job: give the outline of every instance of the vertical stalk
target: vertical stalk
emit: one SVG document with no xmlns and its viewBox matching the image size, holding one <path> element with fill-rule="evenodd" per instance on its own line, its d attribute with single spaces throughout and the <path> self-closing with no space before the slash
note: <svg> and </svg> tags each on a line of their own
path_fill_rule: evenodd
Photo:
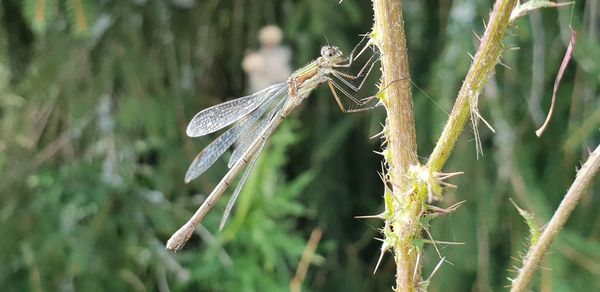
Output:
<svg viewBox="0 0 600 292">
<path fill-rule="evenodd" d="M 472 113 L 472 107 L 476 108 L 477 104 L 470 104 L 476 100 L 486 84 L 490 75 L 499 61 L 504 48 L 503 41 L 505 35 L 511 23 L 511 13 L 518 2 L 515 0 L 498 0 L 495 4 L 490 16 L 485 32 L 466 77 L 460 90 L 452 111 L 445 127 L 432 153 L 428 162 L 429 169 L 433 172 L 439 172 L 447 160 L 456 142 Z"/>
<path fill-rule="evenodd" d="M 389 247 L 393 250 L 397 268 L 396 277 L 396 290 L 401 291 L 413 291 L 421 278 L 417 260 L 418 251 L 413 244 L 413 240 L 420 237 L 421 231 L 419 217 L 422 212 L 423 204 L 412 199 L 412 193 L 407 191 L 410 187 L 410 183 L 407 173 L 410 166 L 418 163 L 417 154 L 415 126 L 407 50 L 401 1 L 397 0 L 373 0 L 375 21 L 372 38 L 382 53 L 381 61 L 383 74 L 382 86 L 386 90 L 380 95 L 387 112 L 387 118 L 384 132 L 388 147 L 384 150 L 387 166 L 387 173 L 386 177 L 392 187 L 392 207 L 395 211 L 386 221 L 384 229 L 385 238 L 383 251 Z"/>
<path fill-rule="evenodd" d="M 375 23 L 371 37 L 382 53 L 383 86 L 385 90 L 381 95 L 381 99 L 387 110 L 386 128 L 384 132 L 388 147 L 384 151 L 387 167 L 386 178 L 392 187 L 391 192 L 386 191 L 385 197 L 386 205 L 384 232 L 383 252 L 390 248 L 394 251 L 397 269 L 396 278 L 396 291 L 416 291 L 422 284 L 420 253 L 421 249 L 414 243 L 421 241 L 421 233 L 423 228 L 422 217 L 427 206 L 426 202 L 429 188 L 434 186 L 437 182 L 417 180 L 410 173 L 416 169 L 421 173 L 432 175 L 440 172 L 470 116 L 477 113 L 476 102 L 479 95 L 499 60 L 503 49 L 502 41 L 510 24 L 511 13 L 517 2 L 516 0 L 498 0 L 491 14 L 486 31 L 456 101 L 451 115 L 437 144 L 425 168 L 419 166 L 417 158 L 415 129 L 406 41 L 400 0 L 373 0 Z M 412 170 L 408 171 L 411 166 L 417 166 Z"/>
<path fill-rule="evenodd" d="M 534 275 L 536 270 L 544 256 L 548 251 L 552 243 L 583 196 L 593 183 L 594 178 L 600 170 L 600 146 L 598 146 L 590 155 L 587 161 L 578 172 L 576 178 L 551 219 L 544 229 L 538 241 L 532 245 L 523 260 L 523 266 L 519 269 L 519 273 L 517 277 L 512 283 L 511 291 L 515 292 L 526 291 Z"/>
</svg>

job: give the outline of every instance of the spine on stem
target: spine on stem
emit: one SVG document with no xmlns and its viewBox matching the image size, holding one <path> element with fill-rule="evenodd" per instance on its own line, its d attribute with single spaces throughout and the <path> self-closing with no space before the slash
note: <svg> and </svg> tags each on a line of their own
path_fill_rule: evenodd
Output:
<svg viewBox="0 0 600 292">
<path fill-rule="evenodd" d="M 396 275 L 396 290 L 401 291 L 413 291 L 416 284 L 420 282 L 420 266 L 417 259 L 419 252 L 412 241 L 419 238 L 421 230 L 418 218 L 422 212 L 423 204 L 414 198 L 408 174 L 410 166 L 418 164 L 417 155 L 415 126 L 406 40 L 404 29 L 401 1 L 393 0 L 373 0 L 375 19 L 374 28 L 371 36 L 372 40 L 382 53 L 381 64 L 382 68 L 382 90 L 380 97 L 387 111 L 387 117 L 384 130 L 386 143 L 386 148 L 384 152 L 386 167 L 383 177 L 390 186 L 385 195 L 386 207 L 383 244 L 382 253 L 389 249 L 393 252 L 397 268 Z"/>
</svg>

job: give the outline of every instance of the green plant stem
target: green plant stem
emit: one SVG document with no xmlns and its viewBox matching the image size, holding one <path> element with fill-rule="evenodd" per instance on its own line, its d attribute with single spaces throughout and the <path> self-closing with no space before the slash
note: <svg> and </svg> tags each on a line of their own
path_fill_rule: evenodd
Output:
<svg viewBox="0 0 600 292">
<path fill-rule="evenodd" d="M 392 186 L 393 190 L 395 213 L 391 216 L 391 220 L 386 220 L 386 229 L 392 231 L 392 238 L 386 238 L 394 252 L 397 269 L 396 278 L 396 290 L 401 291 L 412 291 L 421 278 L 417 260 L 417 252 L 413 245 L 413 238 L 420 238 L 421 231 L 419 217 L 422 212 L 423 203 L 414 202 L 407 191 L 410 187 L 410 182 L 406 174 L 410 166 L 418 163 L 417 154 L 415 124 L 413 108 L 406 41 L 404 30 L 401 1 L 395 0 L 373 0 L 375 22 L 372 37 L 382 53 L 383 86 L 385 90 L 381 96 L 387 112 L 385 134 L 388 145 L 386 150 L 387 178 Z"/>
<path fill-rule="evenodd" d="M 531 246 L 524 260 L 523 266 L 519 271 L 517 278 L 513 281 L 511 291 L 526 291 L 536 269 L 552 243 L 566 222 L 572 212 L 593 181 L 600 168 L 600 146 L 598 146 L 579 170 L 573 183 L 556 211 L 548 224 L 544 229 L 537 243 Z"/>
<path fill-rule="evenodd" d="M 439 172 L 447 160 L 460 134 L 468 121 L 471 111 L 471 102 L 477 99 L 487 83 L 488 78 L 498 63 L 503 49 L 503 39 L 511 23 L 510 19 L 511 13 L 517 3 L 517 0 L 498 0 L 495 4 L 478 50 L 471 66 L 461 88 L 448 121 L 429 159 L 428 164 L 429 169 L 433 172 Z"/>
<path fill-rule="evenodd" d="M 385 89 L 381 97 L 387 111 L 385 134 L 388 147 L 384 152 L 388 168 L 386 177 L 392 186 L 393 202 L 389 207 L 391 214 L 386 220 L 384 230 L 384 251 L 388 246 L 393 249 L 396 265 L 396 290 L 401 291 L 414 291 L 422 284 L 421 264 L 418 260 L 421 249 L 414 244 L 421 239 L 423 210 L 426 205 L 427 193 L 421 183 L 411 182 L 408 173 L 410 165 L 418 165 L 416 139 L 406 41 L 404 30 L 401 1 L 387 0 L 373 0 L 375 21 L 372 37 L 382 54 L 383 85 Z M 439 172 L 447 160 L 472 111 L 471 101 L 475 101 L 487 82 L 489 74 L 493 71 L 500 58 L 503 48 L 502 41 L 510 24 L 510 15 L 517 2 L 513 0 L 498 0 L 495 5 L 490 20 L 478 51 L 457 98 L 453 111 L 428 163 L 429 172 Z"/>
</svg>

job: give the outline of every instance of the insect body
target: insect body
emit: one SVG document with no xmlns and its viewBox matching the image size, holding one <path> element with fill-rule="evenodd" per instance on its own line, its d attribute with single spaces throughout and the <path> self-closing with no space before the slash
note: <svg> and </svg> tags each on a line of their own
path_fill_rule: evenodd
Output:
<svg viewBox="0 0 600 292">
<path fill-rule="evenodd" d="M 228 165 L 230 169 L 195 213 L 167 242 L 167 249 L 176 251 L 182 248 L 197 226 L 233 182 L 239 173 L 246 168 L 233 194 L 228 203 L 221 222 L 222 229 L 240 192 L 268 138 L 288 115 L 309 96 L 312 91 L 322 83 L 328 84 L 341 110 L 345 112 L 353 110 L 346 109 L 337 94 L 336 89 L 356 104 L 363 105 L 361 101 L 352 96 L 347 90 L 355 92 L 361 87 L 378 58 L 374 53 L 356 76 L 341 72 L 339 68 L 348 68 L 352 64 L 354 49 L 348 58 L 343 57 L 342 51 L 334 46 L 324 46 L 321 50 L 321 57 L 294 72 L 285 83 L 276 84 L 251 95 L 225 102 L 203 110 L 196 114 L 188 125 L 186 132 L 189 137 L 198 137 L 217 131 L 234 123 L 237 123 L 222 134 L 199 153 L 190 166 L 184 179 L 187 183 L 199 176 L 206 170 L 229 148 L 236 143 Z M 355 85 L 359 80 L 361 84 Z"/>
</svg>

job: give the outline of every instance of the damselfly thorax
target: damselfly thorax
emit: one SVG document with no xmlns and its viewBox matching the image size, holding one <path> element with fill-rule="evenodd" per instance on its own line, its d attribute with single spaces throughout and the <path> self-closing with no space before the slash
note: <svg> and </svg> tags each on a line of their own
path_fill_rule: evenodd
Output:
<svg viewBox="0 0 600 292">
<path fill-rule="evenodd" d="M 327 76 L 333 72 L 336 65 L 345 62 L 342 51 L 338 48 L 334 46 L 324 46 L 321 50 L 321 55 L 318 59 L 293 73 L 288 79 L 289 93 L 290 97 L 297 99 L 300 102 L 307 97 L 320 84 L 327 81 Z"/>
</svg>

